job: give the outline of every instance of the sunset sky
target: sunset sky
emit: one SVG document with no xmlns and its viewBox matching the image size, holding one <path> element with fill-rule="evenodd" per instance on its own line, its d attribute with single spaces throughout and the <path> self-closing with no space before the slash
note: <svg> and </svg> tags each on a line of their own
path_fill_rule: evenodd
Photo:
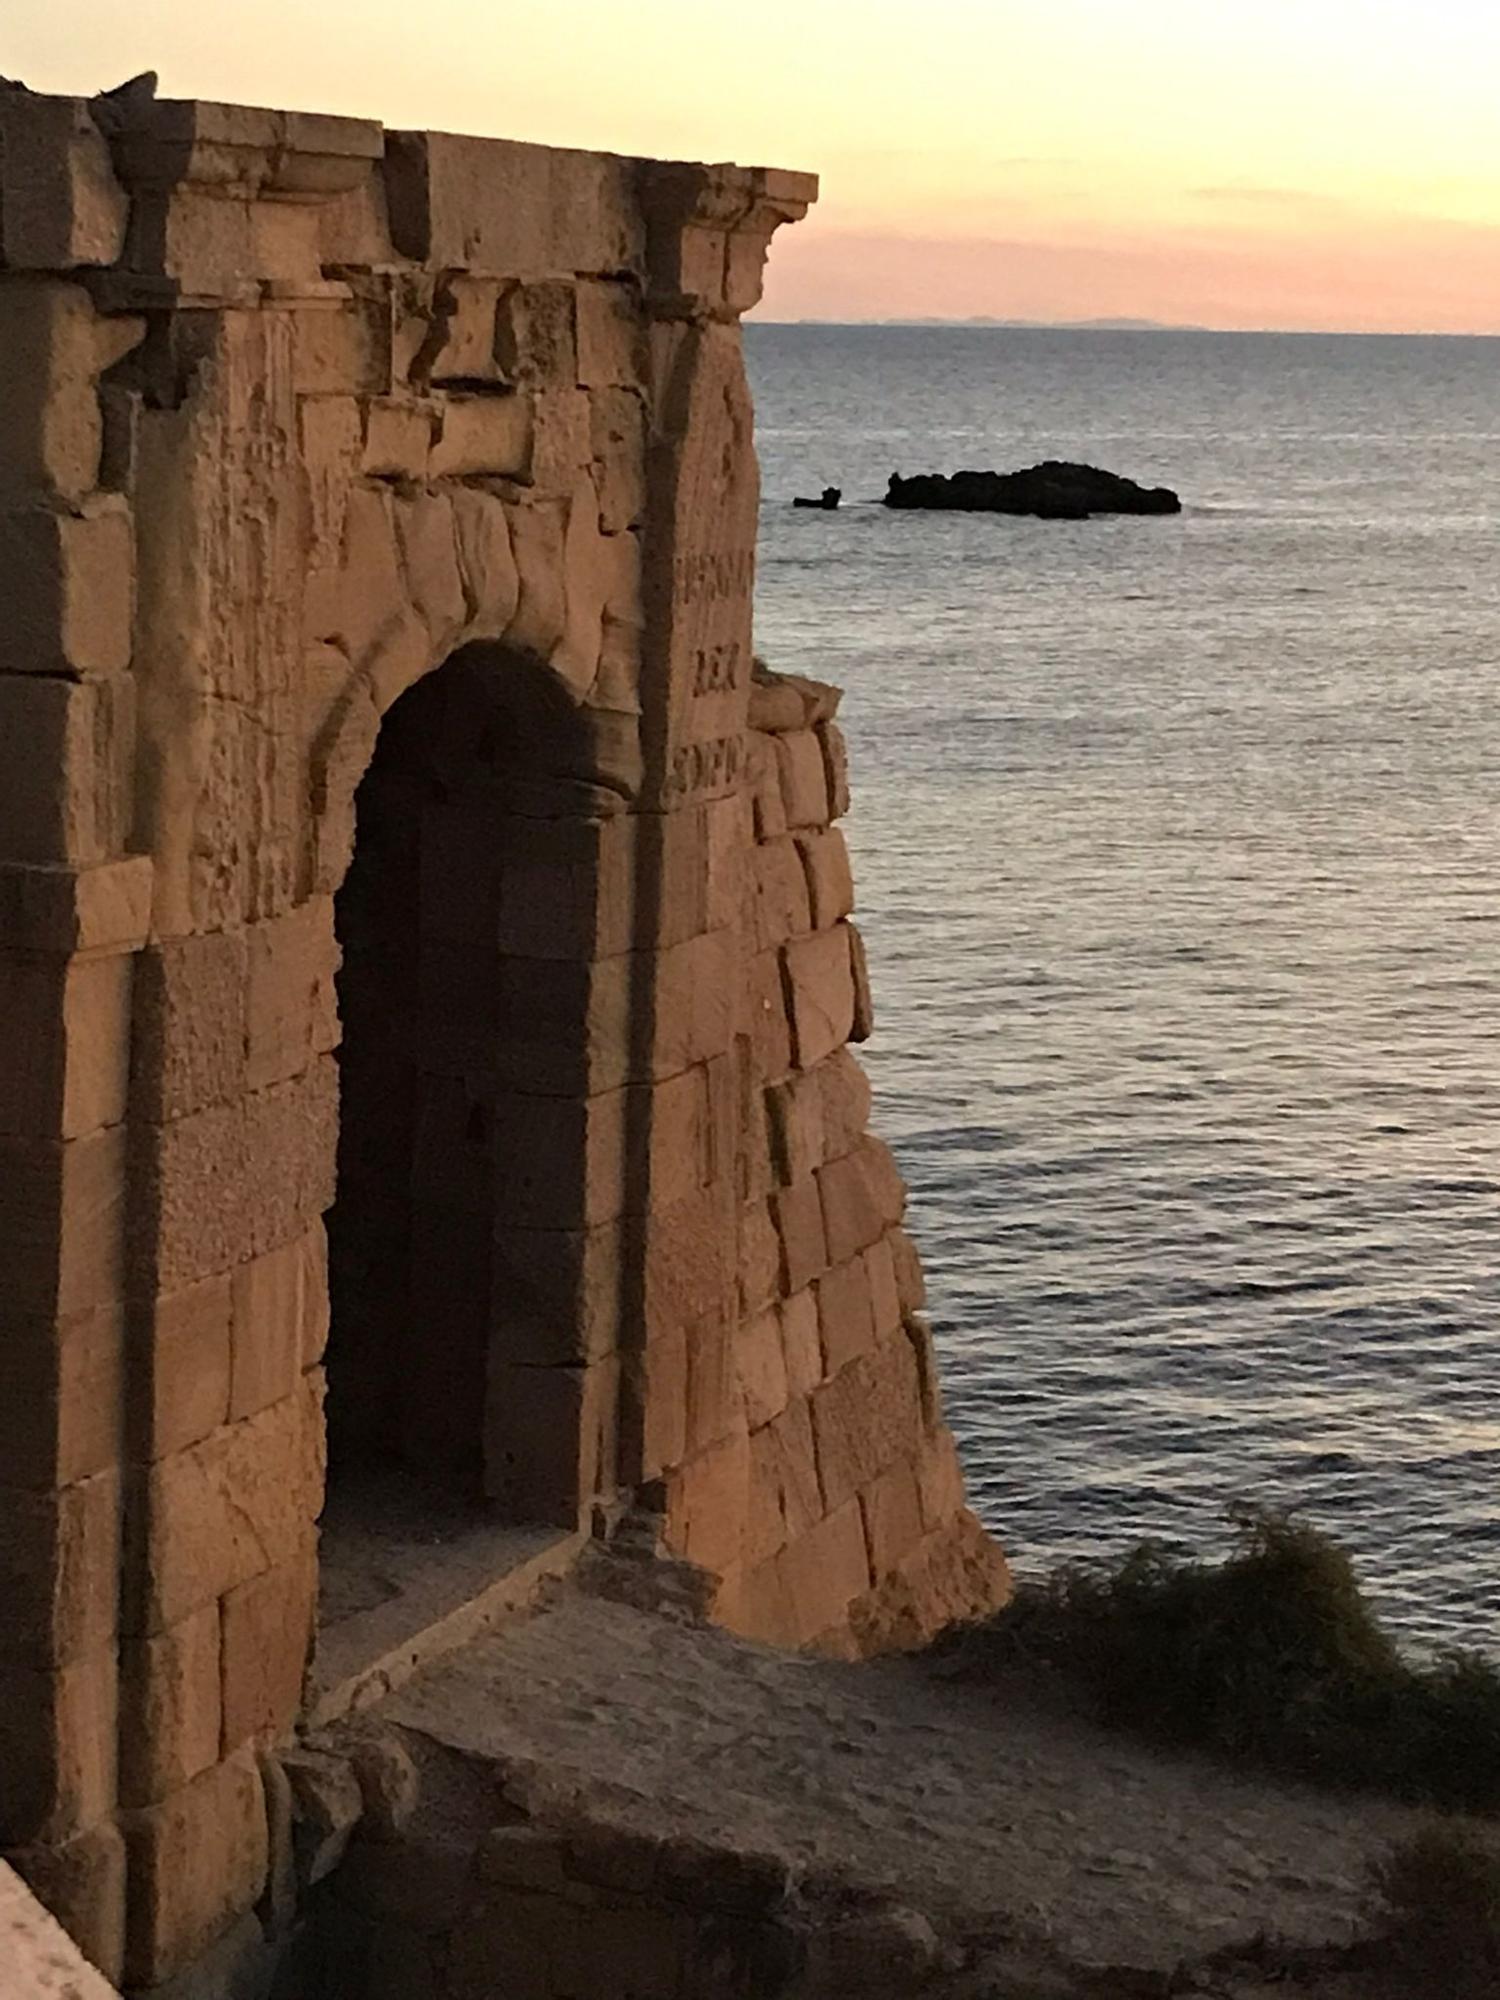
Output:
<svg viewBox="0 0 1500 2000">
<path fill-rule="evenodd" d="M 778 318 L 1130 316 L 1228 326 L 1500 332 L 1500 11 L 1474 0 L 892 0 L 786 0 L 776 7 L 732 8 L 706 0 L 338 0 L 7 0 L 0 18 L 0 70 L 45 90 L 88 94 L 146 66 L 160 70 L 163 93 L 369 114 L 390 124 L 495 133 L 555 143 L 813 168 L 823 176 L 823 200 L 808 222 L 778 238 L 763 315 Z"/>
</svg>

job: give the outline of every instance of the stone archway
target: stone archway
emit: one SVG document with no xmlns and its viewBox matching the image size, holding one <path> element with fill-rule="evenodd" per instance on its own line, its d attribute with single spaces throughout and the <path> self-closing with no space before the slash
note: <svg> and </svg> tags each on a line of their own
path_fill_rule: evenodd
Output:
<svg viewBox="0 0 1500 2000">
<path fill-rule="evenodd" d="M 523 745 L 482 835 L 455 830 L 458 853 L 494 863 L 493 1088 L 434 1068 L 431 1149 L 413 1121 L 394 1150 L 440 1178 L 487 1143 L 490 1296 L 471 1275 L 460 1409 L 416 1398 L 403 1448 L 452 1455 L 500 1515 L 572 1547 L 631 1508 L 662 1551 L 700 1566 L 718 1618 L 780 1643 L 861 1648 L 991 1600 L 1002 1572 L 962 1505 L 892 1163 L 866 1131 L 867 1091 L 844 1044 L 868 1010 L 837 817 L 846 802 L 833 690 L 751 676 L 757 469 L 736 319 L 756 301 L 769 238 L 814 198 L 808 177 L 539 148 L 240 107 L 133 99 L 101 129 L 85 103 L 0 91 L 0 332 L 14 361 L 0 557 L 9 613 L 0 681 L 0 741 L 18 745 L 0 821 L 0 991 L 38 1060 L 0 1080 L 1 1572 L 19 1612 L 0 1642 L 0 1838 L 104 1968 L 151 1992 L 284 1905 L 284 1788 L 274 1750 L 322 1708 L 306 1676 L 319 1581 L 328 1303 L 325 1230 L 339 1148 L 335 907 L 354 853 L 358 788 L 407 725 L 458 685 L 486 716 L 463 747 Z M 361 1692 L 413 1670 L 408 1632 Z M 477 1236 L 441 1261 L 483 1274 Z M 436 1644 L 461 1637 L 439 1604 Z"/>
<path fill-rule="evenodd" d="M 590 1015 L 577 1003 L 589 984 L 594 931 L 577 916 L 595 905 L 593 851 L 602 789 L 582 775 L 597 763 L 592 729 L 550 669 L 500 643 L 468 645 L 401 695 L 384 716 L 369 767 L 356 790 L 353 859 L 335 899 L 341 1029 L 338 1193 L 328 1218 L 331 1326 L 327 1353 L 330 1490 L 394 1468 L 415 1485 L 473 1505 L 487 1500 L 506 1521 L 577 1525 L 579 1440 L 554 1427 L 541 1448 L 522 1450 L 509 1415 L 514 1369 L 546 1365 L 526 1301 L 552 1297 L 549 1333 L 559 1352 L 584 1352 L 576 1299 L 558 1286 L 559 1233 L 513 1212 L 525 1162 L 496 1157 L 502 1139 L 511 1156 L 542 1140 L 547 1111 L 588 1099 Z M 537 867 L 572 848 L 564 879 L 538 894 Z M 626 1036 L 630 993 L 621 989 L 615 1033 Z M 515 1094 L 538 1100 L 531 1121 Z"/>
</svg>

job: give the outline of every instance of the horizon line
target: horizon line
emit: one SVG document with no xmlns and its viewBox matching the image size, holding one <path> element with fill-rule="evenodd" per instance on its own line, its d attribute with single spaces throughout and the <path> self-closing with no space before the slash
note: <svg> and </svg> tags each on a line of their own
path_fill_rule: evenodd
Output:
<svg viewBox="0 0 1500 2000">
<path fill-rule="evenodd" d="M 1402 329 L 1347 327 L 1306 328 L 1269 325 L 1212 326 L 1196 321 L 1161 321 L 1131 318 L 1075 319 L 1022 319 L 983 315 L 926 316 L 902 315 L 849 317 L 809 315 L 782 318 L 759 314 L 745 317 L 745 326 L 905 327 L 987 329 L 999 331 L 1051 331 L 1145 333 L 1254 334 L 1294 338 L 1334 338 L 1500 340 L 1500 328 L 1463 330 L 1414 327 Z"/>
</svg>

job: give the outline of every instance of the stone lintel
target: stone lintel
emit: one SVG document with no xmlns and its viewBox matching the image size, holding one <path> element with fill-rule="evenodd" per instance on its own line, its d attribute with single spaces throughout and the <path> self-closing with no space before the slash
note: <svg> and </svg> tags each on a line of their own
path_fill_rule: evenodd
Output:
<svg viewBox="0 0 1500 2000">
<path fill-rule="evenodd" d="M 639 169 L 640 202 L 647 218 L 649 299 L 654 316 L 664 319 L 735 319 L 760 300 L 765 259 L 773 232 L 785 222 L 799 220 L 818 196 L 817 176 L 788 170 L 674 162 L 641 162 Z"/>
<path fill-rule="evenodd" d="M 162 100 L 149 103 L 114 139 L 113 150 L 118 172 L 129 185 L 160 188 L 186 184 L 266 198 L 317 200 L 352 190 L 384 152 L 384 129 L 375 121 L 327 115 L 286 112 L 192 100 Z"/>
</svg>

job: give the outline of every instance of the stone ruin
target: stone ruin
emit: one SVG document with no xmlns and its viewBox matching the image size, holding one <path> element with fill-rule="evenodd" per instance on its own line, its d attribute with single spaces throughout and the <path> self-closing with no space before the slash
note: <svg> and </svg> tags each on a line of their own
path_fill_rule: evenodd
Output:
<svg viewBox="0 0 1500 2000">
<path fill-rule="evenodd" d="M 0 1849 L 112 1982 L 174 1992 L 275 1877 L 279 1747 L 462 1641 L 534 1580 L 602 1541 L 691 1575 L 709 1616 L 762 1641 L 853 1654 L 916 1641 L 1004 1595 L 1004 1564 L 965 1507 L 892 1156 L 868 1130 L 869 1088 L 846 1044 L 869 1033 L 870 1001 L 839 817 L 849 801 L 836 689 L 767 672 L 751 658 L 758 482 L 737 319 L 757 301 L 770 236 L 815 198 L 807 175 L 620 158 L 130 93 L 102 104 L 0 89 L 0 986 L 9 1047 L 0 1082 Z"/>
</svg>

